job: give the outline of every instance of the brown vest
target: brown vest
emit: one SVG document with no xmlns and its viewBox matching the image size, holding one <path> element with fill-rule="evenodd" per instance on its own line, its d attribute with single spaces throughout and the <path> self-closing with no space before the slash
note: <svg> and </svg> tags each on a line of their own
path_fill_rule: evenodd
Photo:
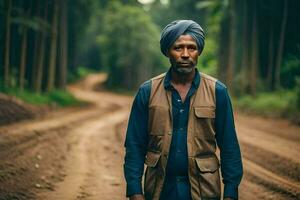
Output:
<svg viewBox="0 0 300 200">
<path fill-rule="evenodd" d="M 188 171 L 192 197 L 193 200 L 219 200 L 221 195 L 219 168 L 219 161 L 215 153 L 216 149 L 214 121 L 216 104 L 215 93 L 215 89 L 216 79 L 200 72 L 201 81 L 196 93 L 191 97 L 188 125 L 187 137 L 188 159 L 189 171 Z M 149 136 L 148 149 L 145 161 L 147 168 L 145 174 L 144 190 L 146 200 L 159 200 L 160 196 L 162 190 L 166 172 L 166 168 L 172 136 L 172 108 L 171 91 L 165 90 L 164 85 L 165 74 L 162 74 L 152 79 L 151 93 L 149 101 L 149 115 L 148 130 Z"/>
</svg>

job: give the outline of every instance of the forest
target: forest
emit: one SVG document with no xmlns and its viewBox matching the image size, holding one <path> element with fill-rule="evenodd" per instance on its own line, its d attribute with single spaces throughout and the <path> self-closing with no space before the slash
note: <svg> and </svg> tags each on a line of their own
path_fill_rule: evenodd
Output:
<svg viewBox="0 0 300 200">
<path fill-rule="evenodd" d="M 65 91 L 67 84 L 75 80 L 83 74 L 93 71 L 101 71 L 109 74 L 105 86 L 114 90 L 135 91 L 139 85 L 151 77 L 165 71 L 169 68 L 169 61 L 161 54 L 159 46 L 160 33 L 163 27 L 172 21 L 178 19 L 191 19 L 197 22 L 204 28 L 206 35 L 206 46 L 198 62 L 199 70 L 216 77 L 225 83 L 234 99 L 234 104 L 242 110 L 262 114 L 290 118 L 296 121 L 300 114 L 300 12 L 300 1 L 294 0 L 175 0 L 71 0 L 0 0 L 0 7 L 0 92 L 14 95 L 26 93 L 28 95 L 46 95 L 54 91 Z"/>
</svg>

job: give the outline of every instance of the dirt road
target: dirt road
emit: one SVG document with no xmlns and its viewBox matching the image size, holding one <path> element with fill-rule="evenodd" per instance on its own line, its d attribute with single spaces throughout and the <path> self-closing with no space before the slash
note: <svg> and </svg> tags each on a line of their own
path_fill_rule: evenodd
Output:
<svg viewBox="0 0 300 200">
<path fill-rule="evenodd" d="M 125 200 L 125 185 L 123 175 L 123 161 L 124 151 L 123 147 L 124 135 L 131 104 L 133 99 L 129 96 L 121 95 L 103 91 L 95 91 L 94 86 L 105 79 L 105 75 L 91 75 L 85 80 L 69 88 L 72 93 L 79 98 L 94 103 L 90 106 L 79 108 L 70 108 L 54 112 L 42 119 L 18 123 L 0 128 L 0 200 L 17 199 L 70 200 Z M 275 200 L 283 200 L 300 199 L 300 157 L 298 153 L 300 149 L 300 128 L 292 126 L 283 120 L 269 120 L 261 118 L 241 115 L 236 115 L 236 126 L 243 156 L 244 168 L 244 177 L 240 189 L 240 200 L 260 199 Z"/>
</svg>

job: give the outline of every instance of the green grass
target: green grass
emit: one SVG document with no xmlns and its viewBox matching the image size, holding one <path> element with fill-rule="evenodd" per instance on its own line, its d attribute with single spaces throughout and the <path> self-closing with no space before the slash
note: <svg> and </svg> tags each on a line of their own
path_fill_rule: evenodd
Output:
<svg viewBox="0 0 300 200">
<path fill-rule="evenodd" d="M 297 108 L 297 93 L 292 90 L 281 90 L 283 91 L 273 92 L 274 93 L 268 92 L 258 93 L 255 97 L 247 95 L 239 98 L 235 98 L 233 101 L 234 105 L 239 109 L 246 112 L 251 113 L 272 117 L 287 117 L 289 118 L 299 114 L 300 112 L 299 108 Z"/>
<path fill-rule="evenodd" d="M 24 90 L 22 91 L 18 89 L 14 88 L 11 88 L 7 89 L 0 89 L 0 92 L 4 93 L 10 96 L 14 96 L 19 99 L 23 100 L 24 102 L 29 103 L 35 105 L 51 105 L 55 104 L 59 106 L 70 106 L 81 105 L 85 102 L 80 101 L 73 96 L 72 94 L 67 91 L 63 90 L 54 90 L 48 93 L 36 93 L 28 90 Z"/>
<path fill-rule="evenodd" d="M 75 72 L 71 73 L 68 74 L 68 82 L 75 82 L 83 78 L 92 73 L 96 73 L 96 71 L 92 69 L 85 67 L 81 66 L 77 68 Z"/>
<path fill-rule="evenodd" d="M 11 84 L 15 86 L 8 88 L 4 88 L 3 85 L 3 80 L 0 80 L 0 92 L 6 94 L 10 96 L 14 96 L 19 99 L 27 103 L 35 105 L 47 105 L 68 106 L 73 106 L 86 104 L 86 102 L 77 99 L 69 92 L 65 90 L 61 90 L 57 89 L 50 92 L 45 93 L 37 93 L 27 89 L 21 90 L 17 88 L 16 84 L 17 83 Z M 74 73 L 70 73 L 68 74 L 68 78 L 69 82 L 74 82 L 79 80 L 83 78 L 92 73 L 95 73 L 95 71 L 91 69 L 83 67 L 78 67 Z"/>
</svg>

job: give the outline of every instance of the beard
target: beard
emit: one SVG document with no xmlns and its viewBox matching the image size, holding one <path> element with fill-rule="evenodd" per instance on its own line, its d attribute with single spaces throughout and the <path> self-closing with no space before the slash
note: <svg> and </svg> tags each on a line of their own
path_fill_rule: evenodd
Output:
<svg viewBox="0 0 300 200">
<path fill-rule="evenodd" d="M 184 75 L 186 75 L 192 72 L 195 68 L 197 64 L 197 62 L 189 61 L 191 60 L 184 61 L 180 62 L 182 61 L 177 62 L 176 60 L 172 59 L 170 59 L 171 65 L 174 71 L 179 74 Z"/>
</svg>

